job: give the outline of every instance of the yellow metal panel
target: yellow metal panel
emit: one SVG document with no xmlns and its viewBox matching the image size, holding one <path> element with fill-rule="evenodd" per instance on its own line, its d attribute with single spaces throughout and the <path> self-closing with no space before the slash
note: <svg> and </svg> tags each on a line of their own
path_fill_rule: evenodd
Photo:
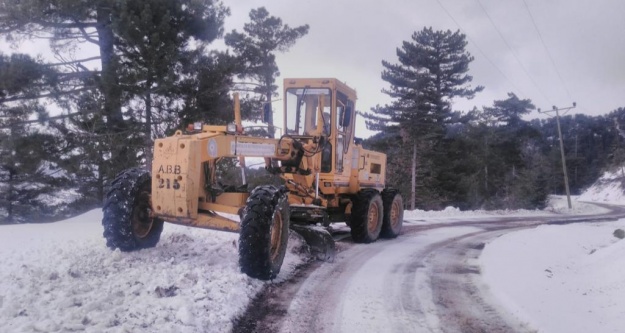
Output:
<svg viewBox="0 0 625 333">
<path fill-rule="evenodd" d="M 209 229 L 224 231 L 235 232 L 239 232 L 240 228 L 240 223 L 237 222 L 216 214 L 199 214 L 196 219 L 169 217 L 165 217 L 165 220 L 172 223 L 188 225 L 190 226 Z"/>
<path fill-rule="evenodd" d="M 200 161 L 197 152 L 199 149 L 199 142 L 194 140 L 179 140 L 179 144 L 178 165 L 182 166 L 182 174 L 176 175 L 176 179 L 179 181 L 180 185 L 179 189 L 175 191 L 175 203 L 177 207 L 177 211 L 180 216 L 187 216 L 193 218 L 197 217 L 199 192 L 200 170 Z"/>
<path fill-rule="evenodd" d="M 249 193 L 224 193 L 216 197 L 215 204 L 226 205 L 236 207 L 244 207 L 247 199 L 249 197 Z"/>
<path fill-rule="evenodd" d="M 178 143 L 179 136 L 175 136 L 156 140 L 154 150 L 154 157 L 152 167 L 152 205 L 155 212 L 160 215 L 177 216 L 176 209 L 174 202 L 175 188 L 177 183 L 174 183 L 176 176 L 182 172 L 182 166 L 177 165 Z"/>
<path fill-rule="evenodd" d="M 174 136 L 168 138 L 156 140 L 152 170 L 153 179 L 152 186 L 152 206 L 157 214 L 170 216 L 195 218 L 197 214 L 197 203 L 199 195 L 200 167 L 199 156 L 193 152 L 198 150 L 198 142 L 190 140 L 189 136 Z"/>
<path fill-rule="evenodd" d="M 227 127 L 226 126 L 208 125 L 203 125 L 202 127 L 202 131 L 207 132 L 226 132 Z"/>
<path fill-rule="evenodd" d="M 244 206 L 236 206 L 212 203 L 200 202 L 199 207 L 204 210 L 208 210 L 225 213 L 237 215 L 239 211 Z"/>
<path fill-rule="evenodd" d="M 360 188 L 365 187 L 384 187 L 386 162 L 386 155 L 382 153 L 372 151 L 360 148 L 360 150 L 358 182 L 361 184 Z"/>
</svg>

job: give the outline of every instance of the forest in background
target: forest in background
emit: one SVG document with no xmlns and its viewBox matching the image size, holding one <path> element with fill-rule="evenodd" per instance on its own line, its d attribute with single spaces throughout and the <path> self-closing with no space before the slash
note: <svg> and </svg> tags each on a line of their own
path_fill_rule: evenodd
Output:
<svg viewBox="0 0 625 333">
<path fill-rule="evenodd" d="M 219 0 L 154 0 L 143 2 L 128 0 L 102 0 L 91 2 L 71 0 L 41 1 L 6 0 L 0 3 L 0 36 L 17 47 L 26 40 L 49 44 L 56 62 L 18 53 L 0 54 L 0 223 L 55 220 L 101 205 L 108 182 L 119 172 L 130 167 L 150 164 L 152 141 L 196 121 L 221 125 L 233 121 L 231 92 L 245 92 L 242 104 L 244 119 L 273 125 L 272 112 L 267 112 L 267 102 L 278 95 L 276 79 L 280 74 L 275 54 L 285 52 L 308 33 L 309 25 L 290 27 L 261 7 L 252 11 L 242 31 L 224 31 L 229 9 Z M 397 59 L 384 60 L 382 77 L 390 85 L 385 91 L 394 102 L 363 112 L 370 128 L 380 133 L 364 141 L 368 147 L 388 153 L 388 185 L 399 188 L 410 208 L 438 209 L 451 205 L 464 209 L 543 208 L 547 195 L 564 193 L 558 138 L 554 118 L 526 121 L 522 117 L 535 109 L 530 100 L 519 99 L 514 93 L 488 107 L 462 112 L 452 109 L 453 99 L 470 98 L 483 88 L 470 86 L 469 64 L 474 58 L 467 52 L 464 34 L 423 28 L 397 49 Z M 576 193 L 593 182 L 605 168 L 624 162 L 625 154 L 618 124 L 625 121 L 625 109 L 620 108 L 604 116 L 566 115 L 561 120 L 571 191 Z M 94 45 L 98 53 L 82 59 L 76 51 L 82 45 Z M 260 170 L 252 169 L 251 182 L 274 181 Z M 222 39 L 228 50 L 217 50 L 212 44 Z M 408 182 L 414 171 L 415 183 Z"/>
</svg>

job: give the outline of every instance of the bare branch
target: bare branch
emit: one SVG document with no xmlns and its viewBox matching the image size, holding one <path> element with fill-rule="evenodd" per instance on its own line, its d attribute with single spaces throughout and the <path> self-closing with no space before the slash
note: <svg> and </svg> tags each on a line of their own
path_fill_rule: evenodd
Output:
<svg viewBox="0 0 625 333">
<path fill-rule="evenodd" d="M 102 58 L 99 56 L 95 56 L 93 57 L 77 60 L 61 62 L 61 63 L 46 64 L 46 66 L 52 67 L 55 66 L 60 66 L 74 64 L 79 64 L 79 63 L 91 61 L 95 60 L 99 60 Z"/>
<path fill-rule="evenodd" d="M 84 39 L 88 42 L 90 42 L 94 44 L 99 45 L 99 40 L 97 39 L 92 38 L 90 34 L 86 32 L 86 30 L 82 27 L 78 27 L 79 31 L 81 32 Z"/>
<path fill-rule="evenodd" d="M 96 28 L 97 26 L 97 22 L 89 23 L 82 22 L 66 23 L 47 22 L 43 21 L 35 21 L 34 23 L 41 26 L 45 28 L 54 28 L 71 29 L 75 29 Z"/>
<path fill-rule="evenodd" d="M 39 95 L 35 96 L 16 96 L 5 98 L 0 98 L 0 104 L 8 102 L 23 100 L 31 100 L 50 97 L 62 96 L 90 90 L 91 89 L 93 89 L 89 87 L 83 87 L 83 88 L 71 90 L 70 91 L 54 92 Z"/>
</svg>

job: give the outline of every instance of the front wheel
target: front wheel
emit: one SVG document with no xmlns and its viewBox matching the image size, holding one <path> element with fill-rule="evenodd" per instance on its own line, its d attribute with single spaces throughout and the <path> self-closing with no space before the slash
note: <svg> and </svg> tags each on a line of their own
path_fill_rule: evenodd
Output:
<svg viewBox="0 0 625 333">
<path fill-rule="evenodd" d="M 376 241 L 380 234 L 382 226 L 383 204 L 380 194 L 374 190 L 361 190 L 358 193 L 354 201 L 350 221 L 350 226 L 352 239 L 357 243 L 370 243 Z"/>
<path fill-rule="evenodd" d="M 278 188 L 271 186 L 259 186 L 253 190 L 248 199 L 242 215 L 239 243 L 239 264 L 242 272 L 251 277 L 263 280 L 273 279 L 278 275 L 285 256 L 288 238 L 290 213 L 286 190 L 284 187 Z"/>
<path fill-rule="evenodd" d="M 112 249 L 118 248 L 122 251 L 130 251 L 153 247 L 159 242 L 161 233 L 163 229 L 163 220 L 152 217 L 150 198 L 151 194 L 151 177 L 148 171 L 138 168 L 133 168 L 120 173 L 112 182 L 106 196 L 103 208 L 103 218 L 102 223 L 107 246 Z"/>
</svg>

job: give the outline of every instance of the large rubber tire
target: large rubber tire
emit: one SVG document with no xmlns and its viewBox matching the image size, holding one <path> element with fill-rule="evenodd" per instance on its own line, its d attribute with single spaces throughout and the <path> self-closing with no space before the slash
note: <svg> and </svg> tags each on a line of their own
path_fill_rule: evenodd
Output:
<svg viewBox="0 0 625 333">
<path fill-rule="evenodd" d="M 358 192 L 353 204 L 350 221 L 351 235 L 354 242 L 359 243 L 370 243 L 376 241 L 380 234 L 383 222 L 383 203 L 380 195 L 376 190 L 366 189 Z"/>
<path fill-rule="evenodd" d="M 403 206 L 403 200 L 401 194 L 396 190 L 385 190 L 382 192 L 383 210 L 383 221 L 381 233 L 381 237 L 386 238 L 396 238 L 401 232 L 403 224 L 403 215 L 404 211 Z"/>
<path fill-rule="evenodd" d="M 153 247 L 159 242 L 163 227 L 163 220 L 156 218 L 150 217 L 152 211 L 150 203 L 151 183 L 150 172 L 137 168 L 133 168 L 120 173 L 112 182 L 106 196 L 103 208 L 103 218 L 102 223 L 107 246 L 112 249 L 118 248 L 122 251 L 131 251 Z"/>
<path fill-rule="evenodd" d="M 239 264 L 241 271 L 251 277 L 263 280 L 274 279 L 280 271 L 286 252 L 289 230 L 290 213 L 286 187 L 277 188 L 273 186 L 259 186 L 254 189 L 247 200 L 242 219 L 239 240 Z"/>
</svg>

